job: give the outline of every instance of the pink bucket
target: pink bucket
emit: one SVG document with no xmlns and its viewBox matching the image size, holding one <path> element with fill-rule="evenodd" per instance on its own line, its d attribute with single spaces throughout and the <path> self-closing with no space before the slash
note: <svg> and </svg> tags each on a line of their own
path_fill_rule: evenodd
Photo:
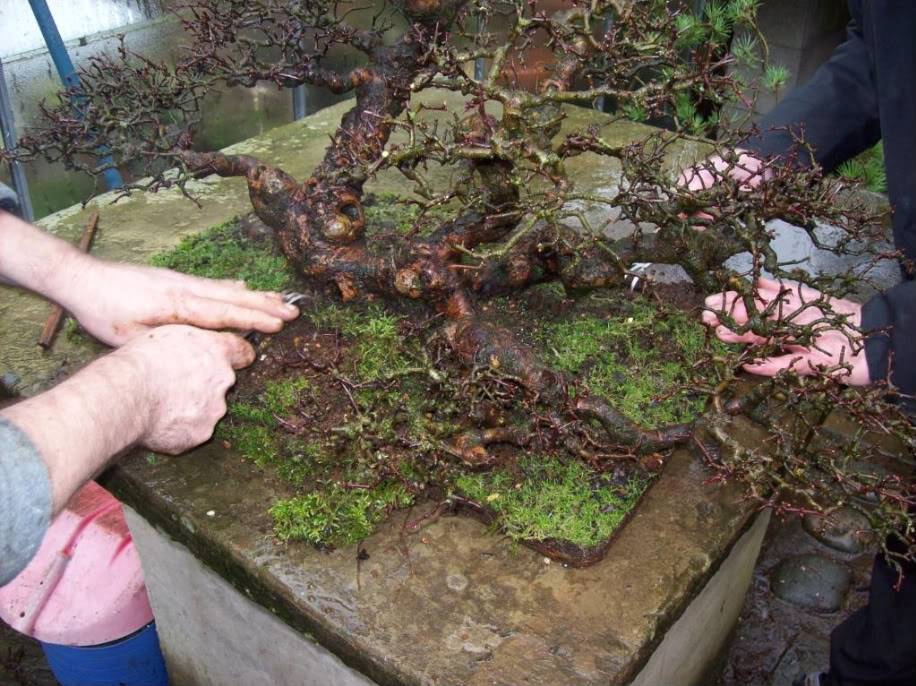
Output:
<svg viewBox="0 0 916 686">
<path fill-rule="evenodd" d="M 115 641 L 132 634 L 150 623 L 153 618 L 146 591 L 139 557 L 136 551 L 119 502 L 97 483 L 89 482 L 71 500 L 53 521 L 36 556 L 17 578 L 0 589 L 0 617 L 13 628 L 42 642 L 70 646 L 92 646 Z"/>
</svg>

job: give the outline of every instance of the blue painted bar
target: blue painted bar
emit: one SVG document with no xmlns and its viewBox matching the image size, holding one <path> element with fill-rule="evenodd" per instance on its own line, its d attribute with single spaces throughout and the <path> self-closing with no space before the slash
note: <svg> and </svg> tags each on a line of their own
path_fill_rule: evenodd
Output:
<svg viewBox="0 0 916 686">
<path fill-rule="evenodd" d="M 74 88 L 80 85 L 79 77 L 67 51 L 57 26 L 45 0 L 28 0 L 59 75 L 66 88 Z M 125 184 L 118 170 L 114 167 L 104 170 L 103 175 L 108 189 L 120 188 Z M 113 164 L 113 159 L 109 156 L 100 160 L 101 165 Z"/>
</svg>

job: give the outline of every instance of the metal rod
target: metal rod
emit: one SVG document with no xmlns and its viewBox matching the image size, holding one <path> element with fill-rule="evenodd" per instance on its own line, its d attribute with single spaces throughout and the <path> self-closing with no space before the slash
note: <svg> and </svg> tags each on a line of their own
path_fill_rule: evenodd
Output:
<svg viewBox="0 0 916 686">
<path fill-rule="evenodd" d="M 596 100 L 596 109 L 602 112 L 607 112 L 610 110 L 612 103 L 609 103 L 606 96 L 602 95 Z M 604 39 L 614 26 L 614 19 L 613 15 L 608 15 L 603 22 L 602 31 L 602 39 Z"/>
<path fill-rule="evenodd" d="M 307 107 L 306 90 L 305 85 L 299 85 L 292 90 L 293 108 L 293 120 L 299 120 L 303 118 L 307 115 Z"/>
<path fill-rule="evenodd" d="M 11 102 L 4 75 L 2 60 L 0 60 L 0 130 L 4 146 L 8 151 L 16 148 L 16 137 Z M 30 197 L 27 180 L 21 163 L 17 160 L 9 161 L 13 190 L 17 193 L 20 216 L 28 222 L 34 221 L 34 212 Z"/>
<path fill-rule="evenodd" d="M 78 88 L 80 84 L 79 76 L 67 51 L 54 19 L 48 7 L 46 0 L 28 0 L 52 59 L 65 88 L 70 89 Z M 112 166 L 102 172 L 108 189 L 120 188 L 125 184 L 118 170 Z M 108 155 L 99 160 L 102 165 L 113 165 L 113 159 Z M 79 108 L 78 98 L 73 98 L 73 103 L 78 112 Z"/>
<path fill-rule="evenodd" d="M 484 60 L 481 56 L 475 59 L 474 66 L 474 79 L 479 82 L 483 81 L 485 73 L 485 65 Z M 481 15 L 479 13 L 476 18 L 476 26 L 475 30 L 479 34 L 482 27 Z"/>
</svg>

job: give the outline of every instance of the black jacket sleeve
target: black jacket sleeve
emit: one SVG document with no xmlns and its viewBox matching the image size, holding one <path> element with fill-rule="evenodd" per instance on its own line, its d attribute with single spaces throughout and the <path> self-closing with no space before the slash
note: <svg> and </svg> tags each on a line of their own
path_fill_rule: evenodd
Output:
<svg viewBox="0 0 916 686">
<path fill-rule="evenodd" d="M 784 154 L 794 146 L 793 133 L 800 136 L 813 149 L 816 162 L 827 171 L 875 144 L 880 138 L 880 131 L 877 93 L 871 61 L 858 24 L 853 20 L 847 28 L 847 40 L 836 49 L 828 62 L 822 65 L 806 84 L 792 90 L 759 124 L 760 134 L 747 139 L 741 146 L 766 157 Z M 810 166 L 811 160 L 806 150 L 799 150 L 799 163 Z"/>
<path fill-rule="evenodd" d="M 890 380 L 899 391 L 907 395 L 916 395 L 916 297 L 916 281 L 906 281 L 887 291 L 874 297 L 864 305 L 862 313 L 862 330 L 868 334 L 865 345 L 865 352 L 871 381 L 886 380 L 890 371 Z"/>
</svg>

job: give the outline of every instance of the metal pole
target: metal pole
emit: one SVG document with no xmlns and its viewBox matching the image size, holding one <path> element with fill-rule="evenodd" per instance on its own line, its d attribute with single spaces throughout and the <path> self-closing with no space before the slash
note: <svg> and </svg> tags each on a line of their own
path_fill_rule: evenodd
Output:
<svg viewBox="0 0 916 686">
<path fill-rule="evenodd" d="M 59 75 L 66 88 L 70 89 L 79 87 L 80 81 L 52 15 L 45 0 L 28 0 Z M 123 179 L 116 168 L 112 167 L 102 172 L 108 189 L 119 188 L 124 185 Z M 100 160 L 102 165 L 112 164 L 113 160 L 109 155 Z M 73 103 L 78 112 L 79 109 L 79 98 L 74 98 Z"/>
<path fill-rule="evenodd" d="M 481 56 L 475 59 L 474 68 L 474 79 L 479 82 L 482 82 L 484 78 L 484 60 Z M 481 19 L 481 15 L 477 14 L 475 31 L 476 30 L 479 35 L 482 23 Z"/>
<path fill-rule="evenodd" d="M 2 61 L 0 59 L 0 131 L 5 149 L 11 151 L 16 148 L 16 139 L 11 101 L 5 80 Z M 10 167 L 13 189 L 17 194 L 20 214 L 23 219 L 30 222 L 34 221 L 34 215 L 25 174 L 21 164 L 18 160 L 10 160 Z"/>
<path fill-rule="evenodd" d="M 307 115 L 307 108 L 306 89 L 304 84 L 295 87 L 292 91 L 293 107 L 293 120 L 299 120 L 303 118 Z"/>
<path fill-rule="evenodd" d="M 596 109 L 602 112 L 608 112 L 610 108 L 610 103 L 608 103 L 606 96 L 602 95 L 596 100 Z M 614 24 L 614 19 L 612 15 L 608 15 L 603 22 L 602 31 L 602 38 L 604 38 L 611 30 Z"/>
</svg>

